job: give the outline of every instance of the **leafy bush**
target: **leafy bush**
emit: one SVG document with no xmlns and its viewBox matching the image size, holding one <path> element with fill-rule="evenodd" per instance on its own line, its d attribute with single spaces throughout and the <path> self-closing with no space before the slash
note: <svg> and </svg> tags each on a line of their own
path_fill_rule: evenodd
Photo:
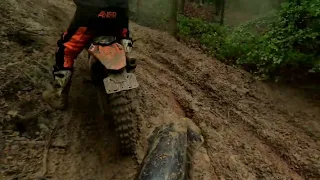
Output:
<svg viewBox="0 0 320 180">
<path fill-rule="evenodd" d="M 188 38 L 196 38 L 202 44 L 208 47 L 215 55 L 218 59 L 231 61 L 236 64 L 251 68 L 249 70 L 267 77 L 282 75 L 291 75 L 298 72 L 304 74 L 310 72 L 320 72 L 320 0 L 306 0 L 302 2 L 298 0 L 292 0 L 282 4 L 281 10 L 277 13 L 252 21 L 232 29 L 227 27 L 222 27 L 215 24 L 209 24 L 198 19 L 189 19 L 184 17 L 180 17 L 179 22 L 180 36 Z"/>
<path fill-rule="evenodd" d="M 178 26 L 179 32 L 179 36 L 185 39 L 188 39 L 193 38 L 198 40 L 200 44 L 204 45 L 209 49 L 208 53 L 213 55 L 218 56 L 220 55 L 221 47 L 222 43 L 223 43 L 227 33 L 230 30 L 226 27 L 221 27 L 220 25 L 213 23 L 207 23 L 197 18 L 188 18 L 183 16 L 179 16 L 179 22 Z M 223 59 L 223 57 L 220 58 Z"/>
</svg>

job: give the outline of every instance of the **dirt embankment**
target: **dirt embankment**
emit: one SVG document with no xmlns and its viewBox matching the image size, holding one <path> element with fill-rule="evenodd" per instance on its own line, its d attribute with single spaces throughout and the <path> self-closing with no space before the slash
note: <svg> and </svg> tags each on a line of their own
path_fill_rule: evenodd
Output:
<svg viewBox="0 0 320 180">
<path fill-rule="evenodd" d="M 139 58 L 139 65 L 137 69 L 138 79 L 141 85 L 140 104 L 140 122 L 139 161 L 142 159 L 147 147 L 146 138 L 155 126 L 162 124 L 164 119 L 179 119 L 179 117 L 189 117 L 200 127 L 205 138 L 205 144 L 194 160 L 195 168 L 194 179 L 318 179 L 320 175 L 320 123 L 320 106 L 319 97 L 302 91 L 256 81 L 251 75 L 243 71 L 223 64 L 181 44 L 167 34 L 136 25 L 132 23 L 131 27 L 134 38 L 141 38 L 135 45 L 134 55 Z M 56 39 L 61 31 L 66 27 L 73 11 L 73 7 L 70 1 L 50 1 L 30 0 L 22 2 L 4 0 L 0 2 L 0 13 L 4 16 L 0 20 L 1 33 L 0 52 L 2 60 L 0 64 L 0 109 L 1 137 L 0 141 L 1 155 L 1 174 L 4 179 L 33 179 L 45 173 L 48 179 L 133 179 L 138 169 L 138 164 L 130 158 L 119 157 L 113 130 L 109 129 L 99 115 L 99 110 L 94 89 L 91 84 L 84 83 L 83 79 L 89 76 L 84 52 L 78 59 L 70 95 L 70 108 L 64 112 L 54 112 L 40 98 L 43 85 L 51 75 L 50 70 Z"/>
</svg>

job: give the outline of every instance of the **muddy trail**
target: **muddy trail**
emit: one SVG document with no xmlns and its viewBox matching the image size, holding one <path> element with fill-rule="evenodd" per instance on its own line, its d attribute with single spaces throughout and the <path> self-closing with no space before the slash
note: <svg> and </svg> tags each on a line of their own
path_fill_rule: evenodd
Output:
<svg viewBox="0 0 320 180">
<path fill-rule="evenodd" d="M 0 126 L 1 179 L 34 179 L 44 176 L 48 179 L 120 179 L 134 179 L 147 148 L 147 138 L 154 128 L 170 120 L 179 120 L 184 117 L 188 117 L 201 129 L 205 142 L 193 161 L 194 167 L 193 180 L 232 179 L 320 179 L 320 103 L 319 92 L 315 92 L 260 82 L 247 72 L 226 65 L 184 45 L 167 34 L 131 23 L 131 29 L 134 39 L 140 39 L 134 43 L 135 49 L 133 55 L 139 59 L 137 73 L 140 84 L 140 137 L 138 145 L 138 162 L 129 157 L 120 157 L 114 132 L 100 115 L 94 86 L 86 81 L 89 77 L 85 50 L 78 58 L 70 94 L 70 105 L 66 111 L 55 111 L 43 102 L 40 95 L 51 76 L 51 68 L 56 41 L 60 34 L 67 26 L 74 9 L 71 1 L 63 0 L 27 0 L 21 3 L 14 0 L 1 0 L 0 5 L 0 58 Z"/>
</svg>

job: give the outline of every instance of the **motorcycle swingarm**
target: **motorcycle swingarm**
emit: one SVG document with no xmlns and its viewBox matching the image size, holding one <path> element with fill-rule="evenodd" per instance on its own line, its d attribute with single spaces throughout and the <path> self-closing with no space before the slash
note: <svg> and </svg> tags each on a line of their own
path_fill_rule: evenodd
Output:
<svg viewBox="0 0 320 180">
<path fill-rule="evenodd" d="M 110 74 L 107 78 L 103 79 L 105 89 L 107 94 L 117 93 L 118 92 L 133 89 L 138 87 L 139 85 L 135 75 L 136 74 L 124 72 L 126 73 L 116 74 Z"/>
</svg>

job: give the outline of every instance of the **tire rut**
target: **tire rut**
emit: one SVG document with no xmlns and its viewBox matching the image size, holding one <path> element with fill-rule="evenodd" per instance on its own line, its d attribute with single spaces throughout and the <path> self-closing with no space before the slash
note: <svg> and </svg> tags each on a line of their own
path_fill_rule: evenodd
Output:
<svg viewBox="0 0 320 180">
<path fill-rule="evenodd" d="M 287 122 L 290 117 L 278 111 L 279 106 L 275 106 L 274 99 L 265 92 L 273 94 L 257 86 L 261 85 L 266 88 L 266 85 L 249 78 L 247 74 L 239 71 L 235 73 L 233 68 L 218 64 L 204 56 L 192 51 L 185 51 L 175 42 L 168 42 L 165 36 L 156 36 L 151 42 L 145 42 L 137 45 L 140 52 L 144 54 L 142 58 L 143 63 L 158 80 L 162 87 L 169 86 L 171 90 L 167 90 L 167 88 L 162 88 L 162 91 L 167 92 L 171 91 L 187 116 L 191 118 L 201 127 L 201 123 L 205 122 L 212 127 L 209 131 L 221 128 L 234 128 L 237 126 L 242 127 L 244 134 L 247 138 L 244 142 L 252 138 L 256 143 L 248 143 L 253 147 L 258 146 L 258 153 L 263 154 L 269 152 L 273 159 L 266 158 L 268 162 L 272 162 L 277 168 L 268 173 L 262 168 L 255 168 L 257 173 L 266 172 L 263 176 L 258 178 L 273 176 L 278 178 L 290 175 L 296 179 L 316 177 L 318 176 L 316 161 L 307 161 L 309 156 L 314 160 L 318 159 L 311 153 L 318 150 L 317 143 L 304 132 Z M 173 46 L 163 45 L 159 42 L 176 43 L 174 47 Z M 300 154 L 304 158 L 297 160 L 296 158 L 296 154 Z M 247 156 L 249 152 L 243 150 L 242 156 Z M 296 147 L 295 142 L 305 142 Z M 250 167 L 258 166 L 261 163 L 257 162 Z M 310 118 L 309 121 L 314 123 L 314 118 Z M 270 130 L 270 135 L 263 133 Z M 282 136 L 289 133 L 292 136 Z M 209 152 L 215 148 L 208 148 Z M 207 117 L 213 115 L 214 119 Z M 154 53 L 154 49 L 159 50 Z M 297 148 L 292 149 L 292 145 Z M 153 43 L 155 38 L 157 42 Z M 224 168 L 220 166 L 215 168 Z M 224 174 L 223 170 L 220 174 Z M 264 157 L 261 157 L 262 162 Z M 184 56 L 182 52 L 186 53 Z M 282 174 L 280 177 L 278 173 Z M 301 151 L 300 148 L 305 150 Z"/>
</svg>

